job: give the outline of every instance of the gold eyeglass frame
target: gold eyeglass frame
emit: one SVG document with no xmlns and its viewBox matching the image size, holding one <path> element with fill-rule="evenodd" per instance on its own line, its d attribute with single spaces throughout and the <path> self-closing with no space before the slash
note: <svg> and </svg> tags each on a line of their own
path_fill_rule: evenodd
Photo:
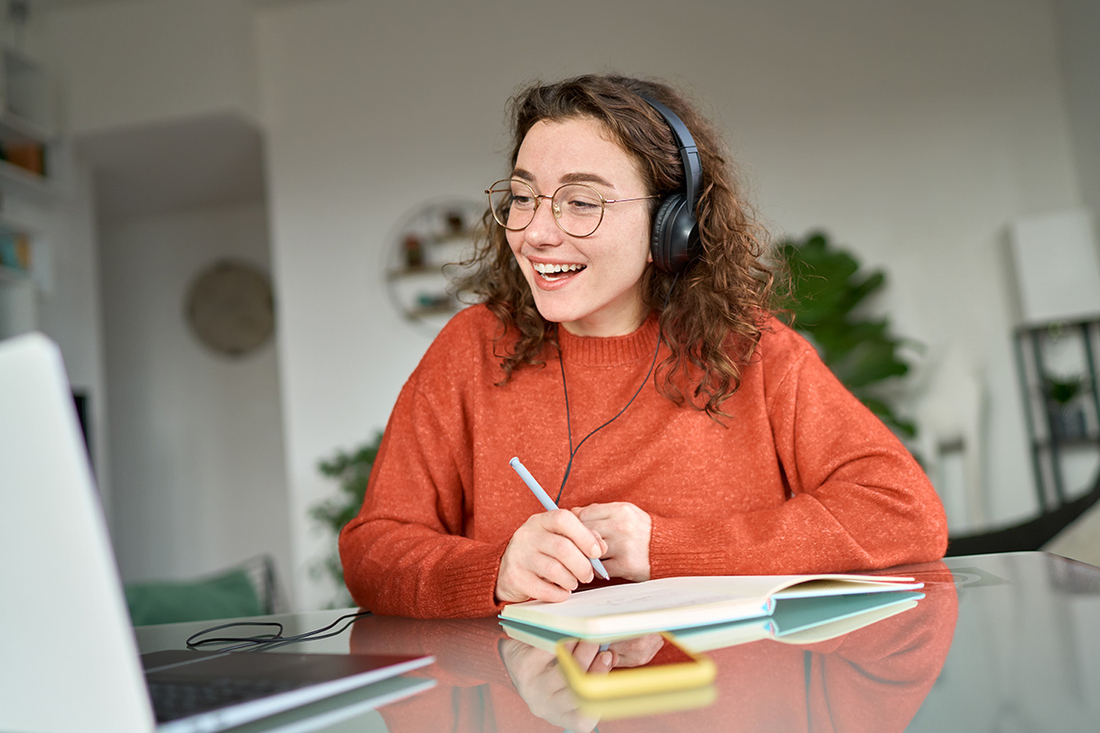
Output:
<svg viewBox="0 0 1100 733">
<path fill-rule="evenodd" d="M 607 199 L 596 189 L 588 184 L 580 183 L 567 183 L 560 186 L 550 195 L 538 194 L 531 185 L 524 181 L 517 179 L 499 179 L 484 191 L 489 201 L 489 208 L 494 220 L 502 227 L 509 231 L 524 231 L 533 221 L 541 203 L 540 199 L 549 199 L 554 221 L 557 227 L 568 236 L 579 238 L 585 238 L 593 235 L 602 223 L 606 209 L 606 205 L 610 204 L 660 198 L 656 195 L 617 199 Z M 601 208 L 599 218 L 590 232 L 582 235 L 575 234 L 566 230 L 561 221 L 562 213 L 559 203 L 555 203 L 555 198 L 561 190 L 573 186 L 583 187 L 593 192 L 601 202 Z M 527 188 L 531 193 L 535 203 L 530 219 L 523 227 L 511 227 L 501 221 L 500 215 L 493 205 L 492 197 L 494 193 L 502 193 L 494 189 L 501 183 L 517 183 Z"/>
</svg>

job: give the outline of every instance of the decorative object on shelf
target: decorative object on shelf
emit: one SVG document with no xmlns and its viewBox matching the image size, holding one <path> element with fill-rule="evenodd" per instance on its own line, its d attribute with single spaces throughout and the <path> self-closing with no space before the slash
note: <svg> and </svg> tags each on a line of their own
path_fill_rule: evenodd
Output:
<svg viewBox="0 0 1100 733">
<path fill-rule="evenodd" d="M 0 225 L 0 268 L 5 268 L 25 274 L 30 273 L 32 265 L 29 237 L 24 233 L 8 230 Z"/>
<path fill-rule="evenodd" d="M 44 243 L 39 239 L 36 227 L 11 216 L 0 207 L 0 310 L 5 307 L 3 287 L 13 284 L 30 284 L 34 286 L 23 291 L 25 296 L 33 297 L 36 292 L 50 292 L 49 257 L 48 243 Z M 8 306 L 12 304 L 6 301 Z"/>
<path fill-rule="evenodd" d="M 38 293 L 48 291 L 47 269 L 48 249 L 44 249 L 34 236 L 31 229 L 8 215 L 7 211 L 0 211 L 0 339 L 40 329 Z"/>
<path fill-rule="evenodd" d="M 480 202 L 456 199 L 429 202 L 415 208 L 400 223 L 391 239 L 393 245 L 387 248 L 385 274 L 388 294 L 398 313 L 412 324 L 432 336 L 463 305 L 453 290 L 451 276 L 459 274 L 461 261 L 471 254 L 474 239 L 480 229 L 484 206 Z"/>
<path fill-rule="evenodd" d="M 801 241 L 788 239 L 781 242 L 778 253 L 790 273 L 790 286 L 781 304 L 794 328 L 809 338 L 838 379 L 885 423 L 908 438 L 917 434 L 917 424 L 898 416 L 890 396 L 883 388 L 889 381 L 906 375 L 911 367 L 902 352 L 904 346 L 915 346 L 914 342 L 892 335 L 888 318 L 871 318 L 857 310 L 857 306 L 885 286 L 886 278 L 882 271 L 860 272 L 861 265 L 853 254 L 832 244 L 824 233 L 814 231 Z"/>
<path fill-rule="evenodd" d="M 256 349 L 267 341 L 274 329 L 274 306 L 272 290 L 267 274 L 249 263 L 224 258 L 198 274 L 192 283 L 186 296 L 185 311 L 186 318 L 197 338 L 216 352 L 235 357 L 242 356 Z"/>
<path fill-rule="evenodd" d="M 6 141 L 0 141 L 0 161 L 4 161 L 34 176 L 45 177 L 47 173 L 46 168 L 46 154 L 44 145 L 36 142 Z"/>
<path fill-rule="evenodd" d="M 1081 375 L 1060 376 L 1048 374 L 1044 376 L 1042 388 L 1051 418 L 1051 428 L 1062 440 L 1073 440 L 1083 438 L 1087 435 L 1086 413 L 1082 398 L 1091 386 L 1090 381 Z"/>
<path fill-rule="evenodd" d="M 335 545 L 335 540 L 341 530 L 358 512 L 363 502 L 370 472 L 382 439 L 382 431 L 377 431 L 373 439 L 350 452 L 339 450 L 332 457 L 318 462 L 318 468 L 322 474 L 338 483 L 339 493 L 312 506 L 309 510 L 309 516 L 324 527 L 326 533 L 332 536 L 333 546 L 329 553 L 310 569 L 315 578 L 326 574 L 334 580 L 339 590 L 331 606 L 337 609 L 353 605 L 344 583 L 342 567 Z"/>
<path fill-rule="evenodd" d="M 404 240 L 404 245 L 405 265 L 408 270 L 417 270 L 423 267 L 424 261 L 423 245 L 420 238 L 417 234 L 408 234 Z"/>
</svg>

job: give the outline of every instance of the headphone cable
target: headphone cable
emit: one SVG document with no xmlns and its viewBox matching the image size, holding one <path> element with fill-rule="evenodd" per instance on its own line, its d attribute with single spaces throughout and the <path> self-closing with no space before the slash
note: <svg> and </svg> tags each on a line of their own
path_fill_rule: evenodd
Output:
<svg viewBox="0 0 1100 733">
<path fill-rule="evenodd" d="M 217 647 L 217 651 L 229 652 L 234 651 L 263 651 L 290 644 L 327 638 L 338 635 L 359 619 L 371 615 L 370 611 L 360 611 L 343 615 L 325 627 L 291 636 L 283 636 L 284 628 L 282 623 L 250 621 L 232 622 L 211 627 L 191 635 L 185 642 L 186 648 L 194 650 L 212 646 Z M 271 627 L 278 630 L 273 633 L 250 636 L 235 636 L 207 637 L 213 632 L 240 627 Z"/>
<path fill-rule="evenodd" d="M 576 448 L 573 447 L 568 392 L 563 360 L 559 346 L 559 365 L 562 377 L 566 414 L 569 445 L 569 459 L 555 503 L 559 503 L 567 481 L 570 475 L 574 458 L 585 442 L 595 434 L 615 421 L 626 411 L 638 396 L 647 383 L 654 370 L 659 352 L 663 334 L 659 327 L 657 341 L 652 361 L 644 378 L 636 391 L 623 408 L 613 417 L 590 432 L 577 444 Z M 679 277 L 678 272 L 670 285 L 662 308 L 662 312 L 667 308 L 670 301 L 671 293 Z"/>
</svg>

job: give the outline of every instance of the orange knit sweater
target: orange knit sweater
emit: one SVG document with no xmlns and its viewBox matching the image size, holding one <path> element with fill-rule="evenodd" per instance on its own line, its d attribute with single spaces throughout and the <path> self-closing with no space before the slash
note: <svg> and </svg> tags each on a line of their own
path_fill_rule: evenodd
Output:
<svg viewBox="0 0 1100 733">
<path fill-rule="evenodd" d="M 860 570 L 939 559 L 946 550 L 946 523 L 942 505 L 924 473 L 895 436 L 834 378 L 808 343 L 778 322 L 771 323 L 743 374 L 741 389 L 724 404 L 724 426 L 696 410 L 677 406 L 657 392 L 652 378 L 623 416 L 590 438 L 579 450 L 559 505 L 564 509 L 613 500 L 633 502 L 652 516 L 651 577 L 709 574 L 779 574 Z M 524 367 L 501 387 L 499 323 L 487 309 L 477 305 L 457 314 L 437 337 L 402 390 L 387 426 L 361 511 L 341 532 L 340 547 L 346 582 L 356 602 L 375 613 L 418 617 L 490 616 L 501 610 L 493 595 L 501 556 L 514 531 L 541 507 L 507 463 L 516 455 L 555 498 L 570 454 L 561 372 L 554 354 L 543 367 Z M 581 338 L 559 330 L 574 445 L 626 406 L 648 370 L 658 338 L 658 323 L 652 315 L 634 334 L 612 338 Z"/>
</svg>

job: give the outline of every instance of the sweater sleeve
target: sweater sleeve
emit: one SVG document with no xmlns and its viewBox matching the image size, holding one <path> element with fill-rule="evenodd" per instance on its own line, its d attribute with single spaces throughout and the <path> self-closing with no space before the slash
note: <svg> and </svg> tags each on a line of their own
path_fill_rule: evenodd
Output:
<svg viewBox="0 0 1100 733">
<path fill-rule="evenodd" d="M 797 339 L 801 346 L 775 375 L 766 370 L 763 388 L 771 434 L 788 488 L 788 500 L 773 508 L 708 517 L 653 517 L 650 553 L 652 577 L 706 574 L 780 574 L 866 570 L 939 559 L 947 549 L 947 526 L 942 504 L 926 475 L 899 440 L 835 378 L 809 345 Z"/>
<path fill-rule="evenodd" d="M 464 536 L 466 490 L 472 480 L 469 431 L 461 382 L 465 375 L 454 375 L 454 349 L 462 345 L 451 342 L 437 340 L 402 390 L 390 418 L 370 477 L 362 509 L 340 534 L 339 547 L 347 587 L 356 603 L 374 613 L 419 618 L 455 618 L 495 615 L 501 606 L 494 599 L 496 578 L 506 543 L 495 545 Z"/>
</svg>

